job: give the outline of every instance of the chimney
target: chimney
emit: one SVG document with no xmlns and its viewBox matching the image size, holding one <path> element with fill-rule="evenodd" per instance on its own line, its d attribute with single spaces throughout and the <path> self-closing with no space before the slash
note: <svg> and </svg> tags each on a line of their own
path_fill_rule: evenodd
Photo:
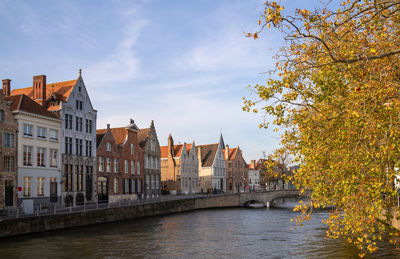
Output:
<svg viewBox="0 0 400 259">
<path fill-rule="evenodd" d="M 10 84 L 11 80 L 9 79 L 4 79 L 2 80 L 2 84 L 3 94 L 6 96 L 10 96 L 11 88 Z"/>
<path fill-rule="evenodd" d="M 132 119 L 130 119 L 130 124 L 134 124 L 134 120 Z"/>
<path fill-rule="evenodd" d="M 198 161 L 200 168 L 202 165 L 202 161 L 201 157 L 202 157 L 201 153 L 202 149 L 201 146 L 197 146 L 196 148 L 197 148 Z"/>
<path fill-rule="evenodd" d="M 229 160 L 229 145 L 227 144 L 224 146 L 226 147 L 225 150 L 225 155 L 227 160 Z"/>
<path fill-rule="evenodd" d="M 169 133 L 168 142 L 168 156 L 174 157 L 174 152 L 173 145 L 174 147 L 172 135 L 170 134 Z"/>
<path fill-rule="evenodd" d="M 251 169 L 255 169 L 255 160 L 251 160 Z"/>
<path fill-rule="evenodd" d="M 107 130 L 110 130 L 110 124 L 107 124 Z"/>
<path fill-rule="evenodd" d="M 46 100 L 46 76 L 44 75 L 39 75 L 37 76 L 33 76 L 33 100 L 40 104 L 40 105 L 44 105 Z"/>
</svg>

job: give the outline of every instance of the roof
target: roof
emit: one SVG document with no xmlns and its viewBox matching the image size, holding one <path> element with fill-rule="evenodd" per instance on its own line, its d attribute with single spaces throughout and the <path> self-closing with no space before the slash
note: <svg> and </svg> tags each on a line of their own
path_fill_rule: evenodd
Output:
<svg viewBox="0 0 400 259">
<path fill-rule="evenodd" d="M 124 127 L 119 127 L 121 128 L 111 128 L 110 130 L 114 138 L 117 145 L 123 144 L 124 143 L 126 139 L 128 134 L 128 130 Z M 96 131 L 96 134 L 105 134 L 107 131 L 107 129 L 100 129 Z"/>
<path fill-rule="evenodd" d="M 24 94 L 18 94 L 20 95 L 7 96 L 6 99 L 7 101 L 11 102 L 10 107 L 11 111 L 22 111 L 51 118 L 55 119 L 59 118 L 52 113 L 51 113 L 42 106 L 34 101 L 30 98 Z"/>
<path fill-rule="evenodd" d="M 77 82 L 78 78 L 74 80 L 65 81 L 61 82 L 53 83 L 46 84 L 46 100 L 51 99 L 49 98 L 53 95 L 58 99 L 64 102 L 67 101 L 68 98 L 71 93 L 73 88 Z M 29 97 L 29 98 L 33 98 L 33 88 L 32 86 L 30 87 L 22 88 L 18 89 L 14 89 L 11 91 L 11 95 L 18 95 L 23 94 Z"/>
<path fill-rule="evenodd" d="M 145 128 L 147 129 L 140 129 L 140 130 L 138 134 L 138 142 L 140 143 L 144 141 L 147 137 L 150 131 L 150 128 Z"/>
<path fill-rule="evenodd" d="M 231 160 L 235 159 L 239 149 L 239 147 L 235 147 L 237 148 L 229 148 L 229 153 L 227 157 L 226 150 L 225 148 L 223 151 L 223 153 L 225 160 Z"/>
<path fill-rule="evenodd" d="M 96 148 L 98 148 L 101 142 L 105 135 L 105 133 L 97 133 L 97 130 L 96 132 Z"/>
<path fill-rule="evenodd" d="M 210 167 L 213 165 L 216 154 L 218 150 L 218 143 L 214 143 L 216 144 L 209 144 L 196 146 L 201 150 L 201 160 L 200 162 L 202 167 Z"/>
<path fill-rule="evenodd" d="M 174 157 L 181 157 L 181 153 L 183 149 L 183 144 L 173 145 L 174 153 Z M 168 146 L 161 146 L 160 148 L 161 154 L 161 158 L 168 158 Z M 188 154 L 189 153 L 192 146 L 192 144 L 186 144 L 186 149 Z"/>
</svg>

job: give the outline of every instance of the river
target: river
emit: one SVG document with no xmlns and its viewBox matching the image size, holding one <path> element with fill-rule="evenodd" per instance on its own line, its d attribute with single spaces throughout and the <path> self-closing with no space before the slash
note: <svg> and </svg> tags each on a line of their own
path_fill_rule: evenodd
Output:
<svg viewBox="0 0 400 259">
<path fill-rule="evenodd" d="M 8 238 L 0 240 L 0 258 L 149 258 L 168 258 L 172 257 L 191 258 L 357 258 L 358 252 L 356 248 L 348 244 L 343 239 L 333 240 L 325 238 L 326 227 L 320 223 L 322 218 L 327 216 L 327 213 L 314 213 L 310 221 L 302 227 L 298 227 L 289 220 L 297 215 L 286 205 L 275 208 L 252 209 L 248 208 L 237 208 L 206 210 L 197 211 L 158 217 L 152 217 L 127 221 L 28 235 Z M 370 258 L 400 258 L 400 251 L 388 243 L 381 243 L 381 248 Z"/>
</svg>

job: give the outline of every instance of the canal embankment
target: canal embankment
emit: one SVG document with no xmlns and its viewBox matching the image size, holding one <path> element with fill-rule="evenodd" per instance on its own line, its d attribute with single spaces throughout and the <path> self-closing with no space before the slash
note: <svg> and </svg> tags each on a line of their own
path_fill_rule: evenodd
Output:
<svg viewBox="0 0 400 259">
<path fill-rule="evenodd" d="M 240 199 L 239 195 L 223 195 L 219 196 L 200 197 L 185 199 L 181 199 L 151 203 L 133 205 L 114 208 L 105 208 L 54 215 L 44 215 L 20 218 L 4 219 L 0 220 L 0 238 L 26 234 L 84 226 L 127 220 L 138 218 L 165 215 L 203 209 L 236 207 L 240 207 Z"/>
</svg>

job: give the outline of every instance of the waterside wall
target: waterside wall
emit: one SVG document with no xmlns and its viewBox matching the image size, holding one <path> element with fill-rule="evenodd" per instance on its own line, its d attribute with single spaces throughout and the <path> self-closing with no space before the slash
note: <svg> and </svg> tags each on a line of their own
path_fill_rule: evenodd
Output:
<svg viewBox="0 0 400 259">
<path fill-rule="evenodd" d="M 83 226 L 105 223 L 138 218 L 151 216 L 164 215 L 201 209 L 232 207 L 238 207 L 240 204 L 239 199 L 239 195 L 227 195 L 223 196 L 216 196 L 176 200 L 145 204 L 116 208 L 110 208 L 69 213 L 65 214 L 50 215 L 0 220 L 0 238 L 5 237 L 33 233 Z"/>
</svg>

